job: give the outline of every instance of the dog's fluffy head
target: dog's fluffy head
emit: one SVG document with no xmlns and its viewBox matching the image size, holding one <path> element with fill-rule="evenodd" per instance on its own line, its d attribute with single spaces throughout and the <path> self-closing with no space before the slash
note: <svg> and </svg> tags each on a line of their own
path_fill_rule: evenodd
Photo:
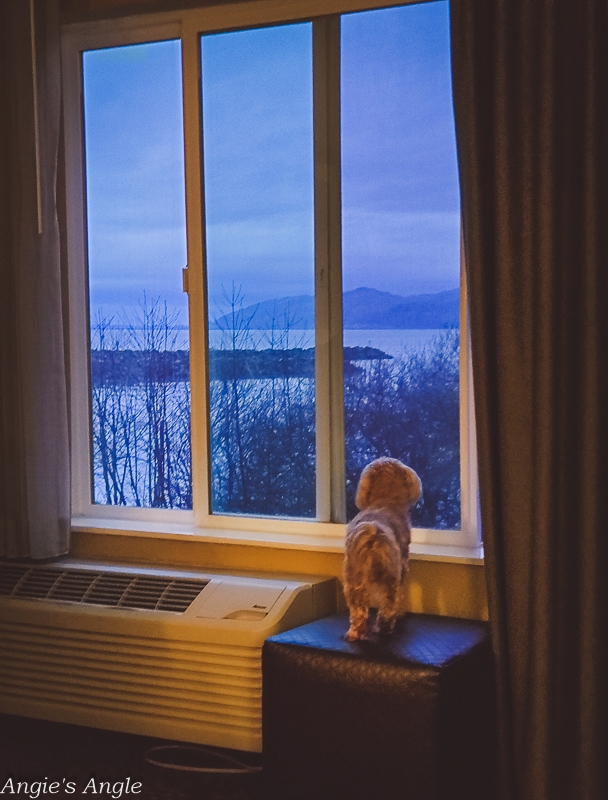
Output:
<svg viewBox="0 0 608 800">
<path fill-rule="evenodd" d="M 356 505 L 361 510 L 373 507 L 408 507 L 415 503 L 420 498 L 422 491 L 421 481 L 415 471 L 396 459 L 384 457 L 375 460 L 365 467 L 359 481 L 356 498 Z"/>
</svg>

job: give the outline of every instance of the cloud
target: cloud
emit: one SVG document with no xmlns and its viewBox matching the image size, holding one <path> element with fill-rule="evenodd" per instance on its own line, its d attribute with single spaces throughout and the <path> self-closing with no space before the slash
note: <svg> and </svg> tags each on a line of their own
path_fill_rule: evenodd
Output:
<svg viewBox="0 0 608 800">
<path fill-rule="evenodd" d="M 460 244 L 460 215 L 456 212 L 405 213 L 371 211 L 360 209 L 345 210 L 343 217 L 343 265 L 345 289 L 351 289 L 364 285 L 384 290 L 407 294 L 439 291 L 457 286 L 459 278 Z"/>
<path fill-rule="evenodd" d="M 207 247 L 211 265 L 215 254 L 223 263 L 226 259 L 266 257 L 270 258 L 312 255 L 314 242 L 313 213 L 299 212 L 269 215 L 235 221 L 212 224 L 207 227 Z"/>
<path fill-rule="evenodd" d="M 351 209 L 344 212 L 343 262 L 345 290 L 366 286 L 399 294 L 412 294 L 439 291 L 458 286 L 460 218 L 458 213 L 399 213 Z M 290 295 L 314 293 L 314 246 L 312 214 L 294 213 L 268 215 L 213 224 L 207 230 L 209 287 L 212 303 L 220 303 L 226 290 L 230 292 L 232 285 L 243 290 L 248 304 Z M 178 225 L 128 227 L 98 226 L 90 239 L 90 258 L 92 297 L 105 304 L 130 305 L 139 302 L 145 289 L 150 297 L 172 298 L 172 304 L 177 303 L 181 290 L 181 268 L 186 265 L 185 228 Z"/>
<path fill-rule="evenodd" d="M 460 216 L 457 212 L 427 212 L 409 213 L 374 211 L 359 209 L 350 209 L 343 213 L 344 237 L 350 249 L 357 252 L 381 252 L 395 255 L 422 245 L 430 253 L 438 238 L 451 243 L 454 239 L 459 240 Z"/>
<path fill-rule="evenodd" d="M 154 272 L 166 268 L 179 270 L 186 265 L 186 234 L 185 227 L 177 225 L 155 225 L 131 227 L 123 226 L 98 225 L 89 235 L 89 258 L 91 271 L 102 273 L 120 272 L 127 280 L 130 273 L 139 269 Z"/>
</svg>

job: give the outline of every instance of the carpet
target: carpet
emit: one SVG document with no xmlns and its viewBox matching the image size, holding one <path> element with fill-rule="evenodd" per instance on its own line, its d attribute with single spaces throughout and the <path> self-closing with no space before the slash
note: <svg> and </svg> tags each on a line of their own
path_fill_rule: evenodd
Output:
<svg viewBox="0 0 608 800">
<path fill-rule="evenodd" d="M 265 800 L 262 773 L 248 773 L 237 775 L 204 774 L 171 770 L 147 763 L 145 756 L 152 748 L 161 745 L 177 744 L 157 739 L 50 722 L 0 715 L 0 792 L 7 797 L 34 800 L 48 800 L 52 797 L 95 800 L 201 800 Z M 218 759 L 223 754 L 233 756 L 253 767 L 261 766 L 261 757 L 255 754 L 244 754 L 217 750 L 209 755 L 187 752 L 182 757 L 178 752 L 166 751 L 176 763 L 215 768 L 226 765 Z"/>
</svg>

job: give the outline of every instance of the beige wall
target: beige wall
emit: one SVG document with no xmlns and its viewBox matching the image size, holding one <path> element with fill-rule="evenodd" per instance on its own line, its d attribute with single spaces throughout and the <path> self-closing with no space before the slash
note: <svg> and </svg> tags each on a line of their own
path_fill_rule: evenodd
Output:
<svg viewBox="0 0 608 800">
<path fill-rule="evenodd" d="M 340 578 L 343 554 L 265 546 L 196 541 L 184 536 L 182 540 L 171 538 L 92 533 L 78 531 L 73 534 L 72 556 L 78 558 L 90 558 L 165 565 L 174 565 L 236 571 L 273 572 L 316 575 L 329 575 Z M 488 616 L 484 569 L 484 565 L 418 560 L 412 560 L 406 585 L 410 611 L 486 620 Z"/>
<path fill-rule="evenodd" d="M 192 8 L 207 6 L 217 6 L 235 1 L 233 0 L 59 0 L 61 21 L 65 23 L 69 23 L 131 15 L 141 13 L 150 13 L 170 10 Z"/>
</svg>

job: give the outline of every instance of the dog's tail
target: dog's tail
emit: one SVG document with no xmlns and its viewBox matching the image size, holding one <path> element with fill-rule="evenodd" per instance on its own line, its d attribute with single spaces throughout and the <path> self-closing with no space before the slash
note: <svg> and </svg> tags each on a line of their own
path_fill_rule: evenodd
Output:
<svg viewBox="0 0 608 800">
<path fill-rule="evenodd" d="M 384 530 L 382 526 L 371 522 L 362 522 L 349 534 L 349 545 L 346 551 L 346 569 L 353 568 L 358 569 L 358 565 L 367 564 L 367 569 L 371 569 L 370 579 L 380 580 L 382 575 L 387 573 L 400 574 L 401 570 L 401 555 L 395 542 L 394 537 L 391 533 Z"/>
<path fill-rule="evenodd" d="M 361 522 L 350 535 L 350 546 L 354 554 L 361 555 L 386 548 L 386 546 L 392 544 L 392 539 L 381 527 L 374 523 L 368 522 Z"/>
</svg>

